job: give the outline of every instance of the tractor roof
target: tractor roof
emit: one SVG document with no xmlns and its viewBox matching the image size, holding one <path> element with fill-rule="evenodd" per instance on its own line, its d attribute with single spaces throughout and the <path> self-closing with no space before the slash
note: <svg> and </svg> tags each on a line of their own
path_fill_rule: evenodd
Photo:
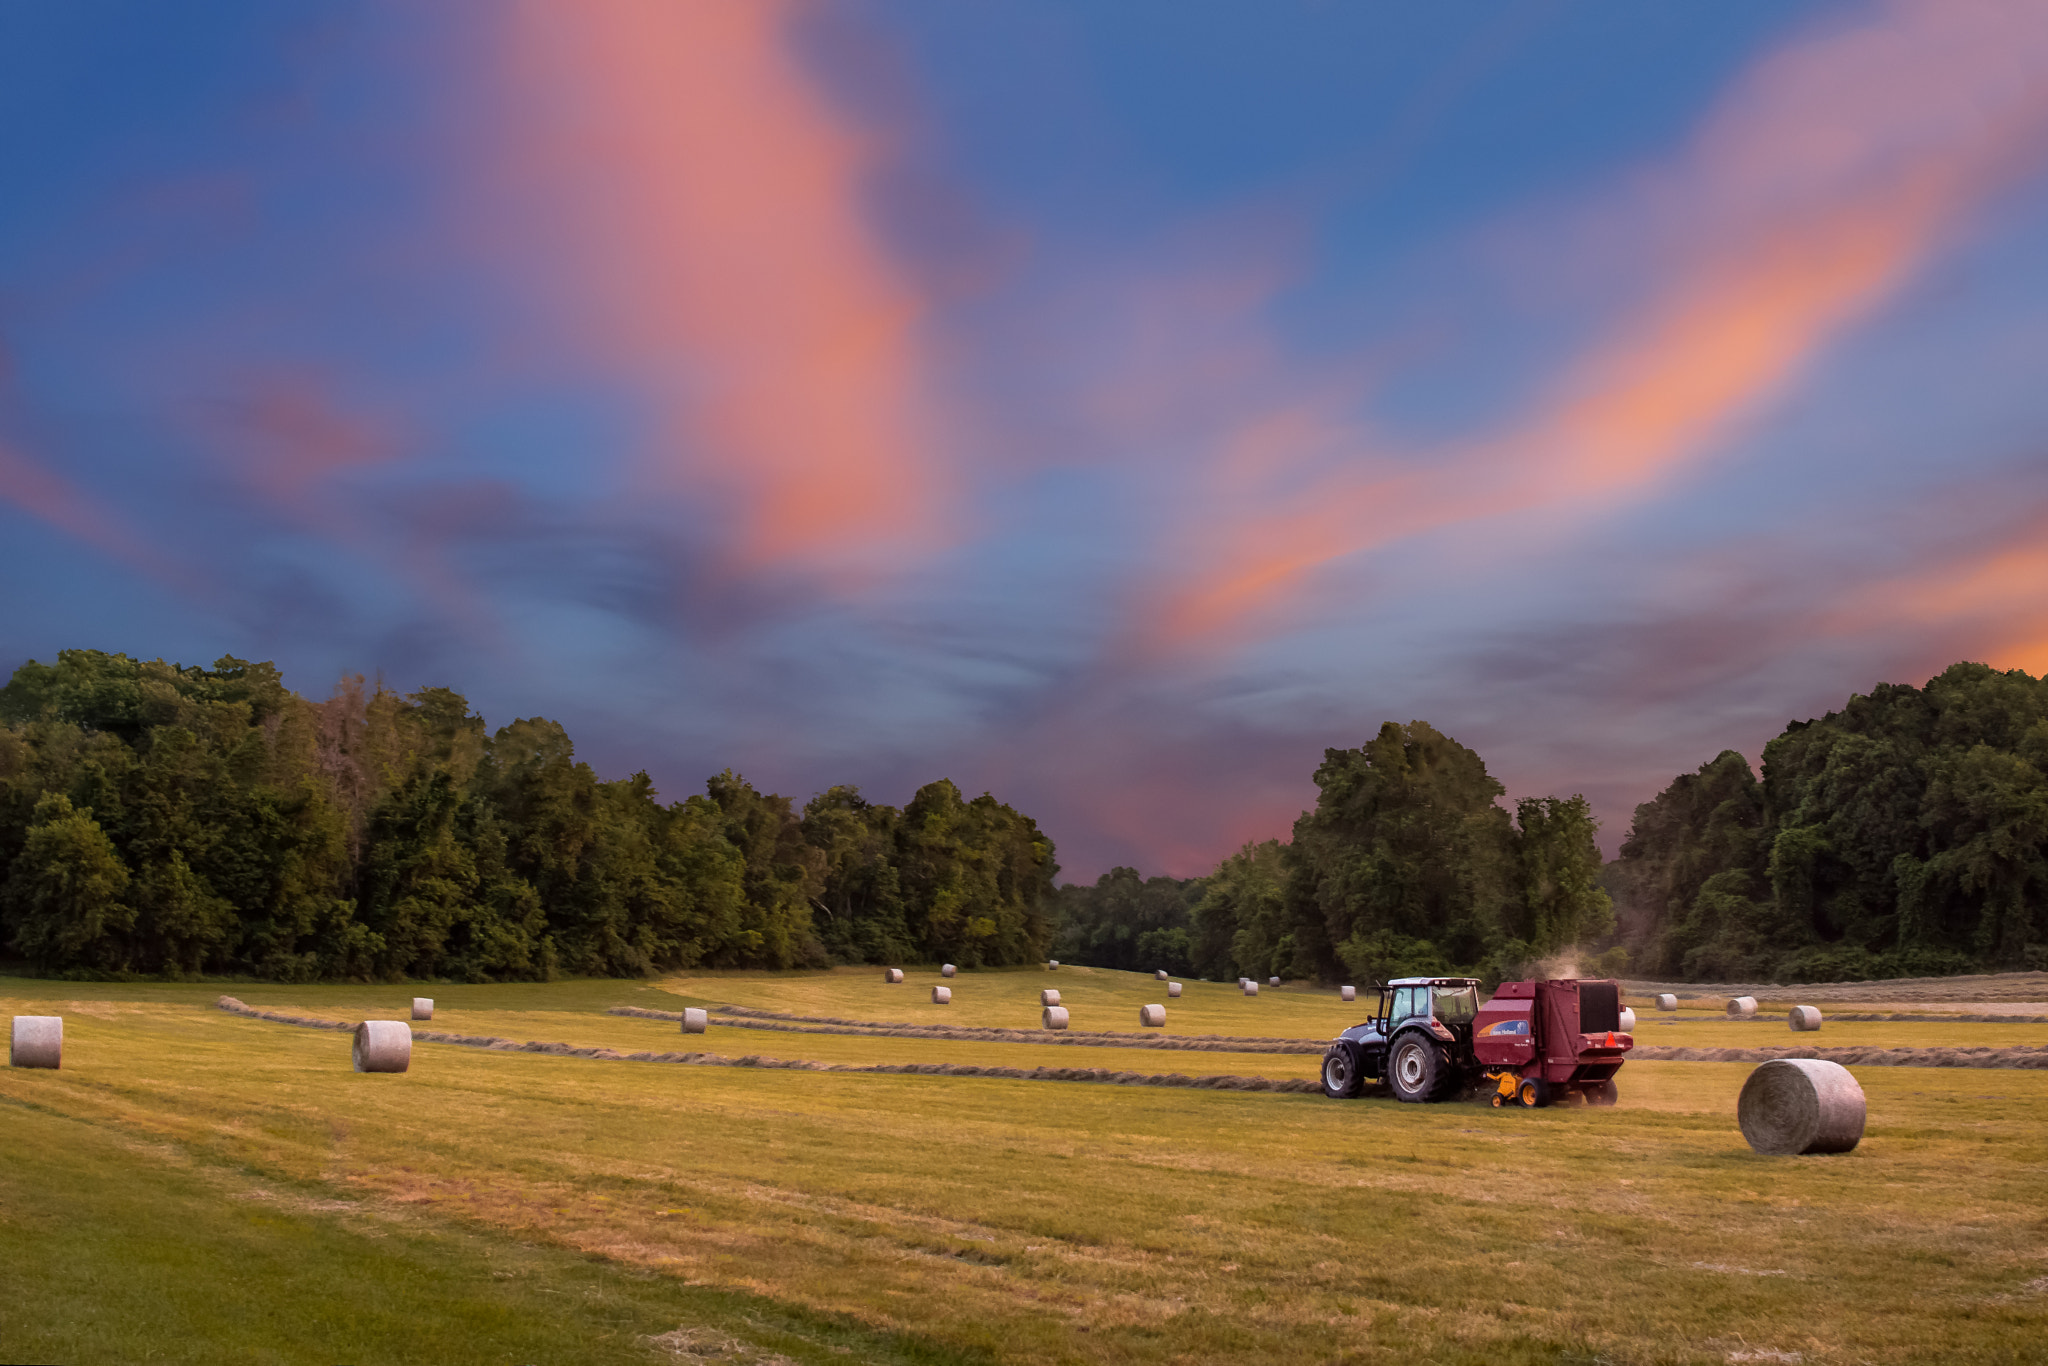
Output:
<svg viewBox="0 0 2048 1366">
<path fill-rule="evenodd" d="M 1418 976 L 1392 979 L 1385 984 L 1389 987 L 1432 985 L 1478 985 L 1479 979 L 1467 977 L 1445 977 L 1441 976 L 1427 977 Z"/>
</svg>

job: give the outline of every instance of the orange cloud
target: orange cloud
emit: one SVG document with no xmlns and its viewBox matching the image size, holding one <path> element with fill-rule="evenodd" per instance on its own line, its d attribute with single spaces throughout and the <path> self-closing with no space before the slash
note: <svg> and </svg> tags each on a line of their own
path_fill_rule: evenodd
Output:
<svg viewBox="0 0 2048 1366">
<path fill-rule="evenodd" d="M 2048 524 L 2036 519 L 1994 546 L 1904 577 L 1872 585 L 1829 616 L 1828 626 L 1839 635 L 1906 625 L 1944 628 L 1958 651 L 2002 669 L 2020 668 L 2036 676 L 2048 676 Z"/>
<path fill-rule="evenodd" d="M 2022 8 L 1969 0 L 1898 0 L 1862 26 L 1826 31 L 1766 58 L 1730 91 L 1686 156 L 1612 209 L 1602 241 L 1651 242 L 1660 263 L 1657 285 L 1509 429 L 1466 447 L 1374 462 L 1355 454 L 1344 473 L 1275 499 L 1246 486 L 1243 438 L 1228 444 L 1217 490 L 1223 514 L 1202 520 L 1189 537 L 1198 566 L 1148 606 L 1155 646 L 1183 647 L 1241 627 L 1257 613 L 1277 611 L 1313 571 L 1337 559 L 1437 529 L 1539 508 L 1593 506 L 1642 493 L 1706 452 L 1734 425 L 1787 388 L 1837 335 L 1882 303 L 1958 233 L 1985 198 L 2037 164 L 2048 141 L 2048 29 Z M 1257 417 L 1248 431 L 1310 431 L 1310 441 L 1277 444 L 1251 465 L 1284 472 L 1332 445 L 1339 419 Z"/>
<path fill-rule="evenodd" d="M 569 294 L 582 341 L 604 365 L 659 399 L 653 473 L 659 486 L 729 499 L 735 556 L 744 564 L 870 559 L 937 540 L 943 473 L 934 457 L 919 327 L 924 304 L 870 228 L 861 200 L 880 150 L 829 105 L 790 48 L 796 6 L 783 0 L 616 0 L 576 5 L 537 0 L 505 9 L 515 115 L 506 148 L 557 252 L 549 267 Z"/>
</svg>

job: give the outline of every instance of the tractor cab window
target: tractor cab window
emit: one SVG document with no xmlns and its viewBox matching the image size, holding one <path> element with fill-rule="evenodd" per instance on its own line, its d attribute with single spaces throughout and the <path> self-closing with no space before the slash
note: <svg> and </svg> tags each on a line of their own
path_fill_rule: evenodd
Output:
<svg viewBox="0 0 2048 1366">
<path fill-rule="evenodd" d="M 1429 989 L 1432 997 L 1432 1013 L 1439 1019 L 1445 1021 L 1467 1021 L 1475 1017 L 1478 1009 L 1476 989 L 1469 985 L 1436 985 Z"/>
<path fill-rule="evenodd" d="M 1423 989 L 1412 987 L 1400 987 L 1395 990 L 1391 1021 L 1396 1023 L 1420 1014 L 1424 1013 Z"/>
</svg>

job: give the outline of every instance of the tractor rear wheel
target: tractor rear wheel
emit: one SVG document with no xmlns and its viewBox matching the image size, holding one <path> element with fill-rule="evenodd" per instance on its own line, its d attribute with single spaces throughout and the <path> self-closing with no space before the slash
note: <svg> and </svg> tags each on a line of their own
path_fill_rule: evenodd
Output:
<svg viewBox="0 0 2048 1366">
<path fill-rule="evenodd" d="M 1342 1044 L 1331 1046 L 1324 1056 L 1322 1068 L 1322 1083 L 1324 1094 L 1333 1099 L 1355 1098 L 1361 1091 L 1361 1079 L 1356 1057 L 1350 1048 Z"/>
<path fill-rule="evenodd" d="M 1397 1098 L 1402 1102 L 1419 1103 L 1442 1099 L 1449 1086 L 1456 1080 L 1434 1043 L 1415 1033 L 1396 1041 L 1390 1056 L 1387 1077 Z"/>
</svg>

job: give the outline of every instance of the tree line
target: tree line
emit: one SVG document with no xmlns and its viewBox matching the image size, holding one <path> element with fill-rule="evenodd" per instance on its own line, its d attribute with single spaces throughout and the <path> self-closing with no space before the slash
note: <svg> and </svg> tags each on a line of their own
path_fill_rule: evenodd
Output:
<svg viewBox="0 0 2048 1366">
<path fill-rule="evenodd" d="M 1761 780 L 1741 755 L 1727 750 L 1637 809 L 1633 827 L 1606 879 L 1619 901 L 1622 939 L 1646 972 L 1698 980 L 1816 981 L 2048 968 L 2048 681 L 1968 662 L 1952 665 L 1922 688 L 1884 683 L 1816 721 L 1793 722 L 1764 748 Z"/>
<path fill-rule="evenodd" d="M 901 809 L 868 801 L 853 786 L 833 786 L 801 808 L 727 770 L 697 794 L 664 805 L 646 774 L 600 781 L 557 722 L 531 717 L 491 732 L 458 692 L 432 687 L 404 696 L 352 677 L 318 703 L 287 690 L 274 665 L 224 657 L 209 669 L 72 649 L 47 666 L 30 660 L 0 690 L 0 949 L 40 972 L 79 975 L 246 975 L 277 980 L 441 978 L 480 981 L 646 973 L 703 966 L 776 967 L 945 959 L 973 967 L 1040 960 L 1052 933 L 1055 848 L 1032 820 L 986 794 L 970 800 L 949 780 L 928 783 Z"/>
<path fill-rule="evenodd" d="M 1091 886 L 1062 886 L 1055 954 L 1078 962 L 1217 978 L 1276 975 L 1366 981 L 1407 973 L 1459 972 L 1496 980 L 1566 954 L 1588 970 L 1695 981 L 1818 981 L 2048 968 L 2048 680 L 1959 662 L 1920 688 L 1885 683 L 1816 721 L 1795 721 L 1765 746 L 1761 779 L 1741 754 L 1727 750 L 1638 807 L 1618 858 L 1603 865 L 1594 841 L 1597 826 L 1583 797 L 1522 799 L 1510 814 L 1478 755 L 1421 722 L 1385 726 L 1365 747 L 1328 751 L 1316 775 L 1318 804 L 1295 823 L 1291 840 L 1247 845 L 1206 876 L 1182 881 L 1118 867 Z"/>
<path fill-rule="evenodd" d="M 1205 877 L 1182 881 L 1116 868 L 1091 887 L 1062 886 L 1055 956 L 1102 966 L 1167 971 L 1220 980 L 1268 976 L 1368 982 L 1406 974 L 1458 971 L 1497 980 L 1564 950 L 1611 941 L 1615 921 L 1595 837 L 1598 825 L 1584 796 L 1523 798 L 1511 813 L 1499 804 L 1506 791 L 1475 752 L 1422 721 L 1386 725 L 1363 747 L 1327 750 L 1315 775 L 1318 803 L 1295 822 L 1291 840 L 1248 844 Z"/>
</svg>

